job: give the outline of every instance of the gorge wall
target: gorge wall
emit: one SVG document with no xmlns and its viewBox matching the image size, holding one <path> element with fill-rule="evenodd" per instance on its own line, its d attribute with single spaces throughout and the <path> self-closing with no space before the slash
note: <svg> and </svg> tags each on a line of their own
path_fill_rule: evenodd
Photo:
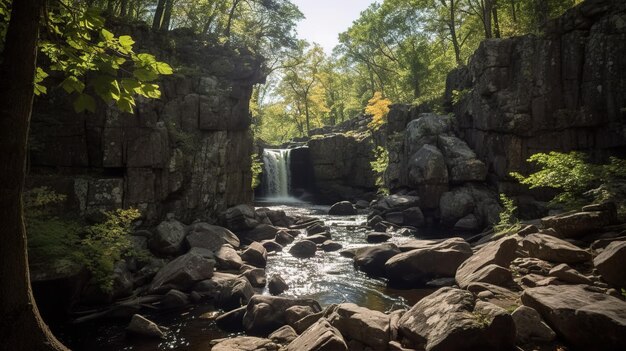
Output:
<svg viewBox="0 0 626 351">
<path fill-rule="evenodd" d="M 253 85 L 264 81 L 261 59 L 244 50 L 225 47 L 211 47 L 190 33 L 176 32 L 166 35 L 154 35 L 146 27 L 117 29 L 119 35 L 131 32 L 141 51 L 150 52 L 176 69 L 174 75 L 163 77 L 160 82 L 162 97 L 154 100 L 138 99 L 134 115 L 122 113 L 115 108 L 102 104 L 95 114 L 76 114 L 68 97 L 54 90 L 36 102 L 32 120 L 29 187 L 48 186 L 60 193 L 68 195 L 67 209 L 85 216 L 96 214 L 101 210 L 132 206 L 140 209 L 148 222 L 153 222 L 171 212 L 180 220 L 191 221 L 198 218 L 209 220 L 228 207 L 252 201 L 250 159 L 254 143 L 249 128 L 251 122 L 249 103 Z"/>
<path fill-rule="evenodd" d="M 626 58 L 622 55 L 626 48 L 626 2 L 614 0 L 588 0 L 550 23 L 543 37 L 530 35 L 505 39 L 491 39 L 483 42 L 470 60 L 468 66 L 457 69 L 448 76 L 445 99 L 456 117 L 459 134 L 485 163 L 497 181 L 501 191 L 516 193 L 520 190 L 510 186 L 508 174 L 513 171 L 529 172 L 531 167 L 525 160 L 537 152 L 580 150 L 590 152 L 598 161 L 612 154 L 626 156 Z"/>
</svg>

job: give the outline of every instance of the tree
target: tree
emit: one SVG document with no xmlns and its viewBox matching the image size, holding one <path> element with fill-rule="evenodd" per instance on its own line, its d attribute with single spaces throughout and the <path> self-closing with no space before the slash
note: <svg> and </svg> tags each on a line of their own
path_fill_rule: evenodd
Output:
<svg viewBox="0 0 626 351">
<path fill-rule="evenodd" d="M 132 94 L 139 94 L 149 97 L 159 97 L 158 85 L 146 84 L 142 80 L 154 80 L 161 74 L 171 73 L 169 66 L 155 60 L 153 56 L 145 54 L 135 54 L 132 50 L 133 39 L 124 36 L 117 38 L 102 27 L 104 21 L 90 12 L 68 13 L 71 7 L 66 2 L 57 2 L 44 14 L 43 0 L 20 0 L 10 3 L 0 0 L 0 34 L 4 34 L 0 55 L 0 93 L 3 98 L 0 103 L 0 161 L 3 166 L 0 176 L 0 213 L 2 245 L 0 245 L 0 313 L 2 317 L 0 324 L 0 334 L 3 344 L 14 350 L 67 350 L 52 334 L 40 316 L 31 290 L 27 256 L 22 197 L 25 173 L 27 142 L 34 93 L 45 93 L 46 89 L 40 84 L 46 75 L 41 68 L 36 67 L 38 46 L 51 62 L 49 69 L 63 71 L 67 76 L 62 85 L 67 92 L 75 95 L 75 107 L 77 111 L 93 110 L 96 104 L 84 88 L 95 89 L 95 94 L 108 101 L 114 101 L 120 109 L 131 112 L 134 105 Z M 42 18 L 49 20 L 47 28 L 66 41 L 56 43 L 39 39 L 39 30 Z M 112 75 L 125 63 L 129 63 L 135 78 L 119 79 Z M 83 81 L 89 72 L 93 77 L 86 85 Z M 115 56 L 116 52 L 133 59 L 129 62 L 121 56 Z M 95 41 L 93 30 L 101 37 Z M 71 11 L 80 11 L 78 7 Z"/>
</svg>

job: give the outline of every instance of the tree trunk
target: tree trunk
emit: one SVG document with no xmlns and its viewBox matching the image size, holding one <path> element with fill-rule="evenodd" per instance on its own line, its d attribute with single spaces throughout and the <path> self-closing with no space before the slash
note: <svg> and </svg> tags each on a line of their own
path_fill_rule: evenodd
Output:
<svg viewBox="0 0 626 351">
<path fill-rule="evenodd" d="M 224 34 L 228 41 L 230 39 L 232 27 L 232 23 L 234 19 L 234 15 L 237 7 L 240 1 L 241 0 L 234 0 L 232 6 L 230 10 L 227 25 Z"/>
<path fill-rule="evenodd" d="M 164 13 L 163 18 L 162 24 L 160 30 L 163 31 L 168 31 L 170 27 L 172 14 L 173 7 L 175 0 L 167 0 L 167 2 Z"/>
<path fill-rule="evenodd" d="M 152 26 L 153 31 L 157 31 L 161 29 L 161 24 L 162 22 L 165 5 L 166 0 L 158 0 L 157 6 L 155 10 L 155 13 Z"/>
<path fill-rule="evenodd" d="M 510 0 L 511 10 L 512 19 L 514 23 L 517 23 L 518 21 L 517 17 L 516 0 Z"/>
<path fill-rule="evenodd" d="M 495 38 L 501 38 L 501 34 L 500 29 L 498 15 L 497 6 L 494 6 L 492 10 L 493 18 L 493 25 Z"/>
<path fill-rule="evenodd" d="M 485 38 L 489 39 L 493 37 L 492 34 L 492 22 L 491 18 L 493 5 L 493 0 L 484 0 L 484 2 L 482 10 L 483 21 L 485 34 Z"/>
<path fill-rule="evenodd" d="M 307 136 L 310 136 L 310 116 L 308 98 L 308 93 L 305 97 L 305 108 L 306 126 Z"/>
<path fill-rule="evenodd" d="M 460 47 L 456 31 L 456 20 L 455 16 L 456 10 L 456 5 L 454 0 L 451 0 L 449 10 L 449 20 L 448 24 L 455 54 L 455 57 L 457 65 L 460 66 L 462 65 Z"/>
<path fill-rule="evenodd" d="M 10 22 L 6 36 L 2 63 L 0 67 L 0 126 L 0 163 L 2 167 L 0 175 L 0 232 L 2 243 L 0 247 L 0 314 L 0 341 L 9 350 L 67 350 L 52 334 L 41 318 L 34 300 L 30 284 L 26 246 L 26 235 L 24 225 L 22 195 L 24 184 L 27 141 L 34 90 L 34 82 L 39 24 L 42 8 L 42 0 L 21 0 L 13 2 Z"/>
<path fill-rule="evenodd" d="M 120 5 L 120 16 L 122 17 L 126 17 L 128 14 L 128 0 L 121 0 Z"/>
</svg>

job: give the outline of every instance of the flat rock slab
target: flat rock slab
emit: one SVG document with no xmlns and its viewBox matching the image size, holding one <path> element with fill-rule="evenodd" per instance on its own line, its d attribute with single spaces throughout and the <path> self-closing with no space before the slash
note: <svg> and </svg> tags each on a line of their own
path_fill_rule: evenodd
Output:
<svg viewBox="0 0 626 351">
<path fill-rule="evenodd" d="M 542 234 L 530 234 L 521 241 L 521 244 L 525 250 L 527 250 L 530 256 L 554 263 L 579 263 L 591 260 L 591 254 L 588 252 L 566 241 L 550 235 Z"/>
<path fill-rule="evenodd" d="M 210 349 L 213 351 L 273 351 L 278 350 L 279 346 L 271 340 L 262 338 L 245 336 L 246 337 L 238 337 L 230 339 L 225 339 L 219 342 Z"/>
<path fill-rule="evenodd" d="M 335 327 L 345 336 L 350 339 L 358 341 L 377 350 L 385 349 L 390 339 L 390 316 L 384 313 L 365 308 L 352 303 L 339 304 L 327 318 L 331 325 Z"/>
<path fill-rule="evenodd" d="M 288 345 L 286 349 L 288 351 L 340 351 L 349 350 L 340 332 L 335 328 L 325 319 L 321 318 L 318 322 L 314 324 L 306 330 Z"/>
<path fill-rule="evenodd" d="M 479 272 L 486 267 L 492 265 L 496 265 L 501 267 L 507 269 L 514 258 L 518 245 L 517 239 L 513 237 L 504 237 L 504 238 L 488 243 L 481 248 L 459 266 L 456 272 L 455 278 L 460 287 L 465 288 L 471 283 L 479 281 L 480 278 L 485 276 L 484 272 Z"/>
<path fill-rule="evenodd" d="M 584 285 L 559 285 L 534 288 L 525 290 L 521 298 L 524 305 L 531 307 L 538 311 L 550 326 L 571 345 L 582 350 L 626 350 L 626 302 L 610 295 L 593 292 L 586 290 Z"/>
</svg>

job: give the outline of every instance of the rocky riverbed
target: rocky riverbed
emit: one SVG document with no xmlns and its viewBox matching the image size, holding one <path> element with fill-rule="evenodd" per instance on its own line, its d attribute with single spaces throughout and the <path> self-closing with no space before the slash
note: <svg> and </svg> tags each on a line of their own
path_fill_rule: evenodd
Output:
<svg viewBox="0 0 626 351">
<path fill-rule="evenodd" d="M 146 284 L 133 283 L 131 296 L 99 312 L 81 315 L 75 324 L 56 331 L 64 341 L 76 350 L 150 350 L 154 349 L 203 350 L 367 350 L 472 350 L 547 349 L 616 350 L 626 348 L 626 303 L 619 289 L 626 285 L 623 269 L 626 258 L 626 226 L 617 221 L 614 204 L 589 205 L 581 210 L 529 222 L 505 236 L 487 232 L 471 237 L 449 234 L 442 238 L 426 237 L 408 225 L 400 226 L 387 221 L 388 213 L 402 213 L 404 221 L 411 221 L 411 196 L 392 195 L 360 210 L 346 202 L 329 207 L 309 206 L 237 206 L 224 212 L 219 227 L 203 223 L 183 224 L 172 218 L 158 225 L 144 244 L 157 257 L 165 251 L 177 253 L 162 261 L 159 269 L 126 266 L 132 283 L 149 269 L 155 272 Z"/>
</svg>

